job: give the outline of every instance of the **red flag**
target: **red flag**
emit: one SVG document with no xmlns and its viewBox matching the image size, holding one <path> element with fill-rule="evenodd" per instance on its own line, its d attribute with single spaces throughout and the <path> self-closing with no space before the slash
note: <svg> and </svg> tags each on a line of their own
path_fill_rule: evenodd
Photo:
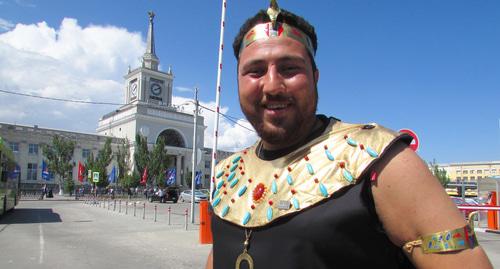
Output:
<svg viewBox="0 0 500 269">
<path fill-rule="evenodd" d="M 146 185 L 147 179 L 147 165 L 144 170 L 143 174 L 141 178 L 140 184 L 142 185 Z"/>
<path fill-rule="evenodd" d="M 84 177 L 84 173 L 85 169 L 83 165 L 82 165 L 80 161 L 78 163 L 78 180 L 83 183 Z"/>
</svg>

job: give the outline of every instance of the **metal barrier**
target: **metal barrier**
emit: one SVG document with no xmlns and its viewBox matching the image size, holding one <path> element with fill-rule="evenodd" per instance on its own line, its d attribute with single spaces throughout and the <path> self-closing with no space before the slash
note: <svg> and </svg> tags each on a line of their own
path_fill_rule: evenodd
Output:
<svg viewBox="0 0 500 269">
<path fill-rule="evenodd" d="M 157 205 L 154 205 L 154 222 L 157 222 Z"/>
<path fill-rule="evenodd" d="M 146 206 L 146 202 L 144 202 L 143 205 L 143 215 L 142 219 L 144 220 L 145 218 Z"/>
<path fill-rule="evenodd" d="M 185 209 L 185 230 L 188 230 L 188 209 Z"/>
<path fill-rule="evenodd" d="M 488 216 L 488 228 L 495 230 L 499 230 L 498 223 L 498 214 L 500 210 L 500 206 L 496 206 L 482 205 L 472 206 L 461 205 L 457 206 L 459 210 L 465 213 L 467 211 L 474 210 L 468 214 L 468 220 L 470 225 L 471 223 L 471 227 L 474 227 L 474 217 L 476 216 L 478 217 L 480 212 L 482 211 L 495 212 L 495 214 L 489 215 Z M 489 219 L 492 218 L 494 219 Z"/>
<path fill-rule="evenodd" d="M 122 200 L 114 200 L 104 197 L 87 196 L 83 198 L 83 203 L 88 205 L 97 207 L 105 209 L 107 211 L 111 211 L 111 206 L 114 212 L 118 211 L 119 215 L 120 214 L 128 215 L 128 211 L 129 203 L 133 206 L 133 217 L 137 217 L 137 205 L 142 203 L 142 219 L 144 220 L 148 219 L 147 216 L 155 222 L 159 222 L 163 221 L 157 217 L 162 215 L 157 204 L 149 208 L 149 213 L 146 212 L 148 207 L 146 202 L 142 201 L 135 201 L 125 200 L 125 212 L 122 211 Z M 178 216 L 176 221 L 180 221 L 182 215 L 183 222 L 182 223 L 185 230 L 188 230 L 188 221 L 189 211 L 190 210 L 186 209 L 182 212 L 175 213 L 169 205 L 166 212 L 167 213 L 164 217 L 169 226 L 172 225 L 172 215 Z M 116 210 L 116 205 L 118 202 L 118 210 Z M 177 226 L 181 223 L 177 222 Z M 152 212 L 152 215 L 148 215 Z"/>
</svg>

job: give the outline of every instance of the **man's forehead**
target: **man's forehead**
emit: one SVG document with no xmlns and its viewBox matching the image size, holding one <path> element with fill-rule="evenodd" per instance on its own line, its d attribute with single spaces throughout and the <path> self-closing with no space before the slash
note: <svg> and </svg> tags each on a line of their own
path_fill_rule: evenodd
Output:
<svg viewBox="0 0 500 269">
<path fill-rule="evenodd" d="M 306 61 L 307 57 L 307 51 L 305 47 L 299 42 L 293 39 L 286 37 L 280 37 L 265 40 L 261 40 L 257 41 L 245 48 L 243 50 L 240 55 L 239 62 L 257 61 L 280 60 L 297 60 Z"/>
</svg>

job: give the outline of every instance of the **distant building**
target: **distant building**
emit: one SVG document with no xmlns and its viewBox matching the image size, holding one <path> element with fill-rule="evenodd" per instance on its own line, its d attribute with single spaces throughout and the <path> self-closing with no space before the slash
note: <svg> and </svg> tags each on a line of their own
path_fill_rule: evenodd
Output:
<svg viewBox="0 0 500 269">
<path fill-rule="evenodd" d="M 212 148 L 205 148 L 204 151 L 203 164 L 200 163 L 200 170 L 202 171 L 203 175 L 203 181 L 208 183 L 206 184 L 208 185 L 203 185 L 208 187 L 210 184 L 211 167 L 212 153 Z M 225 159 L 233 154 L 234 152 L 225 151 L 221 150 L 217 150 L 217 157 L 219 161 Z"/>
<path fill-rule="evenodd" d="M 77 182 L 78 161 L 84 163 L 88 156 L 92 153 L 96 156 L 98 151 L 103 147 L 107 137 L 93 134 L 88 134 L 62 130 L 43 128 L 36 126 L 27 126 L 4 123 L 0 123 L 0 135 L 13 152 L 18 167 L 18 171 L 17 175 L 20 180 L 20 188 L 23 190 L 36 190 L 40 189 L 42 185 L 46 184 L 51 188 L 55 188 L 57 183 L 52 177 L 47 180 L 42 178 L 42 167 L 45 159 L 42 153 L 42 144 L 51 144 L 53 136 L 57 135 L 76 142 L 74 153 L 73 162 L 74 166 L 69 176 Z M 112 149 L 115 150 L 122 139 L 112 138 Z"/>
<path fill-rule="evenodd" d="M 445 169 L 451 181 L 460 182 L 464 181 L 467 182 L 476 182 L 483 178 L 487 178 L 496 176 L 500 176 L 500 161 L 488 161 L 486 162 L 466 162 L 458 163 L 442 164 L 438 164 L 439 167 Z"/>
</svg>

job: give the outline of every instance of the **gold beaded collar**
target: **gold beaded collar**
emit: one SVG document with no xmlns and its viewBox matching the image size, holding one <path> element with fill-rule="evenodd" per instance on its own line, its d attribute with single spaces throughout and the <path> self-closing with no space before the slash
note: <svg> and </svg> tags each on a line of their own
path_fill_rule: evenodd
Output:
<svg viewBox="0 0 500 269">
<path fill-rule="evenodd" d="M 257 227 L 264 226 L 279 218 L 302 210 L 330 197 L 334 193 L 342 188 L 356 183 L 366 168 L 383 153 L 387 146 L 397 138 L 399 134 L 375 124 L 350 124 L 332 120 L 322 135 L 287 155 L 271 161 L 264 161 L 257 157 L 256 150 L 258 143 L 240 152 L 234 154 L 217 165 L 214 181 L 216 188 L 212 202 L 214 213 L 222 219 L 243 227 Z"/>
</svg>

